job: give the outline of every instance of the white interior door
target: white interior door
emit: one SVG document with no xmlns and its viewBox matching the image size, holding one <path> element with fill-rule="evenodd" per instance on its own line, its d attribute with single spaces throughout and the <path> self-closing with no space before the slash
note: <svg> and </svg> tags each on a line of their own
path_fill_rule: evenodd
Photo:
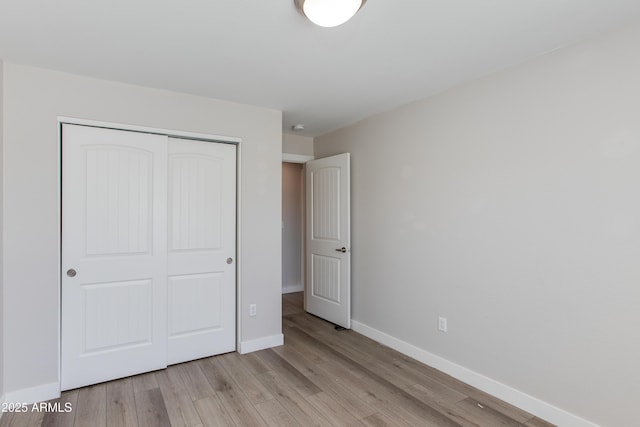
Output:
<svg viewBox="0 0 640 427">
<path fill-rule="evenodd" d="M 169 208 L 168 263 L 168 363 L 173 364 L 235 350 L 236 265 L 235 260 L 236 202 L 236 149 L 234 145 L 170 138 L 169 143 Z"/>
<path fill-rule="evenodd" d="M 350 262 L 350 153 L 306 162 L 306 205 L 307 219 L 306 224 L 307 258 L 306 311 L 345 328 L 351 328 L 351 309 Z"/>
<path fill-rule="evenodd" d="M 167 137 L 163 136 L 70 125 L 63 125 L 62 261 L 62 370 L 61 385 L 64 390 L 166 367 L 166 271 L 167 253 L 166 249 Z"/>
</svg>

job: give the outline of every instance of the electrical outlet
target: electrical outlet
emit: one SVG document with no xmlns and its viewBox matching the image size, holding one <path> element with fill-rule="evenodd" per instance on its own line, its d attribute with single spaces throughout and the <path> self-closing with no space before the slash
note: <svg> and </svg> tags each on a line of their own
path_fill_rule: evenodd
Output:
<svg viewBox="0 0 640 427">
<path fill-rule="evenodd" d="M 253 317 L 257 315 L 257 305 L 255 304 L 250 304 L 249 307 L 249 316 Z"/>
<path fill-rule="evenodd" d="M 439 316 L 438 319 L 438 330 L 445 333 L 447 332 L 447 319 L 444 317 Z"/>
</svg>

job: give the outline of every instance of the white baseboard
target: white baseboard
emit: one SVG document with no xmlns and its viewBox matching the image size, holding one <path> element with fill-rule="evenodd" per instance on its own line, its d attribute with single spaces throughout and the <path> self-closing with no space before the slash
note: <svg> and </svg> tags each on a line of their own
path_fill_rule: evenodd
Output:
<svg viewBox="0 0 640 427">
<path fill-rule="evenodd" d="M 5 393 L 2 401 L 6 403 L 23 403 L 30 404 L 44 401 L 60 397 L 61 392 L 60 390 L 60 382 L 55 382 L 53 383 L 45 384 L 33 387 Z"/>
<path fill-rule="evenodd" d="M 282 294 L 285 294 L 297 292 L 302 292 L 304 289 L 303 285 L 301 284 L 298 285 L 282 287 Z"/>
<path fill-rule="evenodd" d="M 598 427 L 598 425 L 513 388 L 427 351 L 352 319 L 352 329 L 357 332 L 417 360 L 496 397 L 551 423 L 565 427 Z"/>
<path fill-rule="evenodd" d="M 269 348 L 280 346 L 284 344 L 284 334 L 278 334 L 253 340 L 240 342 L 238 352 L 241 354 L 245 354 Z"/>
</svg>

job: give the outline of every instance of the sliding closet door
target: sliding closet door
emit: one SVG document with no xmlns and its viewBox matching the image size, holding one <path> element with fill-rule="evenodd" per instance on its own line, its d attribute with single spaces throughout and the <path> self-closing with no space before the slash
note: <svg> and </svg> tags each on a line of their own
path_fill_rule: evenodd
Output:
<svg viewBox="0 0 640 427">
<path fill-rule="evenodd" d="M 167 137 L 163 136 L 71 125 L 63 125 L 62 262 L 62 389 L 69 389 L 165 367 L 167 361 L 166 274 L 167 252 Z"/>
<path fill-rule="evenodd" d="M 233 145 L 169 138 L 168 247 L 168 363 L 172 364 L 235 350 L 236 264 L 235 244 L 236 240 L 236 147 Z"/>
<path fill-rule="evenodd" d="M 162 368 L 167 365 L 235 350 L 236 304 L 236 147 L 232 145 L 172 138 L 166 136 L 71 125 L 63 125 L 62 286 L 62 389 L 69 389 Z"/>
</svg>

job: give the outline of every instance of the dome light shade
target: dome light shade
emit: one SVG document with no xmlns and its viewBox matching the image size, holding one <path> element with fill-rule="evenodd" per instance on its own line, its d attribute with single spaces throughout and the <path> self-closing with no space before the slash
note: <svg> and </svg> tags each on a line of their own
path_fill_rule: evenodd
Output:
<svg viewBox="0 0 640 427">
<path fill-rule="evenodd" d="M 364 4 L 367 0 L 295 0 L 295 3 L 300 12 L 316 25 L 324 27 L 333 27 L 338 26 L 346 22 L 353 17 Z"/>
</svg>

